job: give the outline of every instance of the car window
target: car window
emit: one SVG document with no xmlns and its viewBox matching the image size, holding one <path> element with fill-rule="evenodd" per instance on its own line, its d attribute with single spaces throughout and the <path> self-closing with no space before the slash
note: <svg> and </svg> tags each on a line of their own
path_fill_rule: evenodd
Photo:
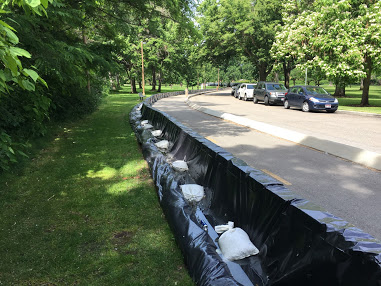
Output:
<svg viewBox="0 0 381 286">
<path fill-rule="evenodd" d="M 254 85 L 247 85 L 247 89 L 254 89 Z"/>
<path fill-rule="evenodd" d="M 328 94 L 328 93 L 324 88 L 320 87 L 316 87 L 318 86 L 314 87 L 306 87 L 307 93 L 308 95 L 323 94 Z"/>
<path fill-rule="evenodd" d="M 301 88 L 298 88 L 298 94 L 304 94 L 304 92 L 303 88 L 299 87 Z"/>
<path fill-rule="evenodd" d="M 267 87 L 268 90 L 286 90 L 285 86 L 282 84 L 268 84 Z"/>
<path fill-rule="evenodd" d="M 298 91 L 297 87 L 295 87 L 291 89 L 292 94 L 293 93 L 297 93 L 297 89 Z"/>
</svg>

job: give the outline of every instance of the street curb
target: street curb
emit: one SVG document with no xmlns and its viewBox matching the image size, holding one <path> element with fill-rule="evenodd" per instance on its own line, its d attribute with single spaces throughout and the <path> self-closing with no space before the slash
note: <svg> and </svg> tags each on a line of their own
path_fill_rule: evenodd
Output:
<svg viewBox="0 0 381 286">
<path fill-rule="evenodd" d="M 297 143 L 305 146 L 310 147 L 341 158 L 381 171 L 381 155 L 375 152 L 368 151 L 363 149 L 332 141 L 321 139 L 283 128 L 264 123 L 227 113 L 221 112 L 202 107 L 190 101 L 189 99 L 197 94 L 188 97 L 185 102 L 191 108 L 207 114 L 239 124 L 271 135 Z"/>
<path fill-rule="evenodd" d="M 371 117 L 381 117 L 381 114 L 365 112 L 352 111 L 346 110 L 342 110 L 338 109 L 340 110 L 335 111 L 339 113 L 344 113 L 349 114 L 362 116 Z"/>
</svg>

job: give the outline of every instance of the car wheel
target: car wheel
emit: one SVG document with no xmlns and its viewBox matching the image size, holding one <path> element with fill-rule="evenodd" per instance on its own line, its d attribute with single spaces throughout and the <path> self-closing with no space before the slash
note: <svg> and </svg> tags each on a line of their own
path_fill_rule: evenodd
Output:
<svg viewBox="0 0 381 286">
<path fill-rule="evenodd" d="M 288 100 L 286 99 L 284 102 L 284 107 L 285 109 L 289 109 L 290 107 Z"/>
<path fill-rule="evenodd" d="M 268 96 L 265 96 L 264 101 L 265 105 L 269 105 L 269 100 Z"/>
<path fill-rule="evenodd" d="M 258 103 L 258 100 L 256 96 L 254 96 L 253 99 L 253 103 L 256 104 Z"/>
<path fill-rule="evenodd" d="M 305 101 L 302 106 L 302 111 L 305 112 L 309 112 L 309 106 L 307 101 Z"/>
<path fill-rule="evenodd" d="M 337 110 L 325 110 L 329 113 L 333 113 Z"/>
<path fill-rule="evenodd" d="M 244 97 L 244 101 L 247 101 L 247 95 L 245 93 Z"/>
</svg>

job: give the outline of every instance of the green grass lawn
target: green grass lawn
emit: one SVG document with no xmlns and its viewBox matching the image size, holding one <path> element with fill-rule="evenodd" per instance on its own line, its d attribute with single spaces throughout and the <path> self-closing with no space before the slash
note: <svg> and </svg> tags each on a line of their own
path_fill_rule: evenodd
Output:
<svg viewBox="0 0 381 286">
<path fill-rule="evenodd" d="M 9 172 L 0 175 L 0 205 L 1 213 L 0 230 L 0 285 L 194 285 L 184 265 L 182 256 L 162 212 L 150 174 L 128 121 L 128 114 L 132 107 L 138 103 L 138 96 L 129 94 L 125 88 L 120 92 L 114 92 L 105 99 L 99 110 L 83 119 L 54 129 L 51 137 L 45 138 L 44 147 L 27 162 Z M 175 91 L 174 87 L 162 91 Z"/>
<path fill-rule="evenodd" d="M 339 102 L 339 110 L 344 110 L 361 112 L 365 112 L 381 114 L 381 86 L 370 86 L 369 97 L 369 102 L 371 106 L 369 107 L 359 107 L 361 100 L 362 92 L 357 84 L 352 86 L 346 86 L 346 97 L 342 98 L 338 98 Z M 335 86 L 331 85 L 322 85 L 326 90 L 332 94 L 333 94 L 335 90 Z"/>
</svg>

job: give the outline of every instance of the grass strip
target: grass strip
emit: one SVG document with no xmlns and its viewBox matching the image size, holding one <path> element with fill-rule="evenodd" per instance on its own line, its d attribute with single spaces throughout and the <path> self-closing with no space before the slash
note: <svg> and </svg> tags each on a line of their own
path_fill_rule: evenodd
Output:
<svg viewBox="0 0 381 286">
<path fill-rule="evenodd" d="M 138 96 L 129 94 L 126 89 L 121 92 L 115 92 L 106 98 L 98 111 L 81 120 L 57 129 L 54 138 L 35 156 L 21 168 L 0 175 L 0 210 L 1 214 L 0 229 L 0 285 L 194 285 L 185 268 L 182 257 L 160 207 L 157 196 L 147 165 L 142 156 L 134 134 L 128 122 L 128 114 L 132 107 L 138 103 Z"/>
<path fill-rule="evenodd" d="M 344 110 L 351 111 L 372 113 L 381 114 L 381 86 L 370 86 L 369 95 L 369 102 L 371 106 L 367 107 L 361 107 L 359 106 L 361 102 L 362 92 L 359 85 L 353 85 L 351 86 L 346 86 L 346 97 L 338 98 L 339 104 L 339 110 Z M 326 90 L 332 94 L 334 94 L 335 86 L 331 85 L 322 85 Z"/>
</svg>

